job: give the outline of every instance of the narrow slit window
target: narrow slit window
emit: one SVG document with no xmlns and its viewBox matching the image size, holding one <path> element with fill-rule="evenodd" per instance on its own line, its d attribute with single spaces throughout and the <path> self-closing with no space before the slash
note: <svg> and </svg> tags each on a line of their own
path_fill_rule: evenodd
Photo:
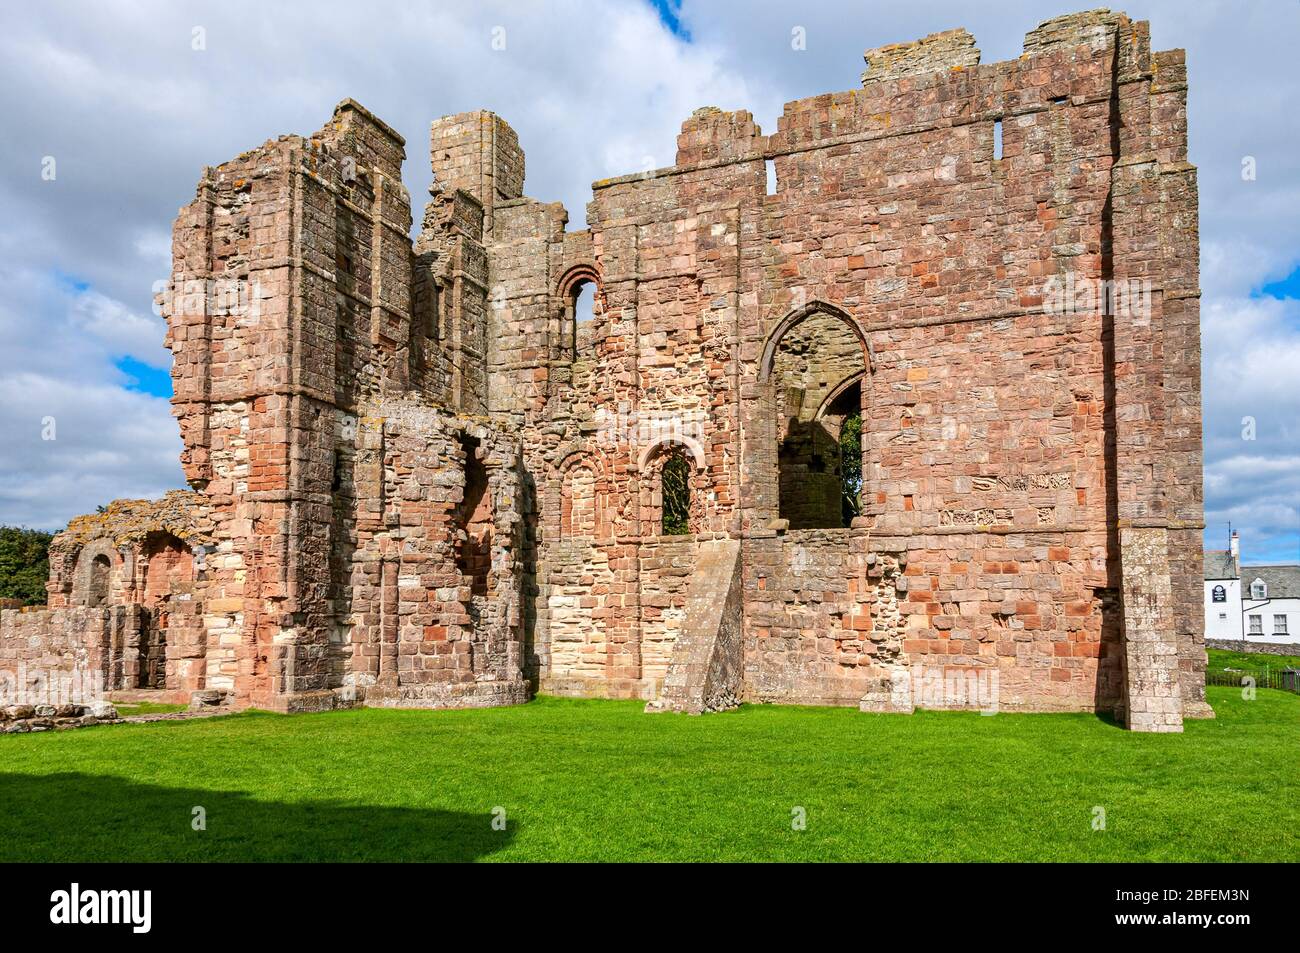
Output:
<svg viewBox="0 0 1300 953">
<path fill-rule="evenodd" d="M 994 160 L 1001 160 L 1003 156 L 1003 123 L 1001 119 L 994 120 L 993 137 L 993 156 Z"/>
<path fill-rule="evenodd" d="M 765 161 L 766 183 L 766 195 L 774 195 L 777 193 L 777 179 L 775 162 L 772 158 Z"/>
</svg>

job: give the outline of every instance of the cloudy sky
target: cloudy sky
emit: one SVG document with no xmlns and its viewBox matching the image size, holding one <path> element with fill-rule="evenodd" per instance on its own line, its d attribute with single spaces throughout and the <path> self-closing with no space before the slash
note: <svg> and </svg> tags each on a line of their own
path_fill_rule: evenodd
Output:
<svg viewBox="0 0 1300 953">
<path fill-rule="evenodd" d="M 161 320 L 151 310 L 152 285 L 168 274 L 170 221 L 192 195 L 201 171 L 279 134 L 318 130 L 338 100 L 353 96 L 408 138 L 407 185 L 419 202 L 429 183 L 425 138 L 432 117 L 475 108 L 493 108 L 517 128 L 528 158 L 527 193 L 564 203 L 580 224 L 593 179 L 672 163 L 679 124 L 699 105 L 749 109 L 768 132 L 786 101 L 858 85 L 863 49 L 962 25 L 974 33 L 986 63 L 1017 56 L 1026 31 L 1073 6 L 1069 0 L 1034 2 L 745 0 L 541 0 L 307 4 L 135 2 L 48 3 L 5 15 L 0 37 L 0 81 L 6 113 L 0 152 L 0 523 L 53 529 L 115 497 L 155 495 L 182 484 Z M 1247 561 L 1298 561 L 1300 552 L 1300 130 L 1293 111 L 1300 100 L 1300 4 L 1292 0 L 1128 2 L 1129 15 L 1150 20 L 1156 48 L 1187 48 L 1191 83 L 1191 159 L 1200 167 L 1207 543 L 1222 548 L 1229 521 L 1241 531 Z M 806 33 L 806 50 L 791 49 L 796 26 Z M 1242 180 L 1244 157 L 1254 158 L 1255 180 Z M 1254 439 L 1242 439 L 1246 417 L 1254 418 Z"/>
</svg>

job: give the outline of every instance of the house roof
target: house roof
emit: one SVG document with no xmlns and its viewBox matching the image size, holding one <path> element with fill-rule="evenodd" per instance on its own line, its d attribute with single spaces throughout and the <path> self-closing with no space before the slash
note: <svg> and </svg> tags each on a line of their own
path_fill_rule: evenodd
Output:
<svg viewBox="0 0 1300 953">
<path fill-rule="evenodd" d="M 1204 554 L 1204 564 L 1203 579 L 1208 580 L 1237 579 L 1238 575 L 1236 561 L 1229 550 L 1206 550 Z"/>
<path fill-rule="evenodd" d="M 1248 595 L 1248 586 L 1256 579 L 1262 580 L 1267 585 L 1267 597 L 1271 599 L 1286 598 L 1300 598 L 1300 565 L 1275 565 L 1271 566 L 1241 566 L 1241 577 L 1243 584 L 1243 595 Z"/>
</svg>

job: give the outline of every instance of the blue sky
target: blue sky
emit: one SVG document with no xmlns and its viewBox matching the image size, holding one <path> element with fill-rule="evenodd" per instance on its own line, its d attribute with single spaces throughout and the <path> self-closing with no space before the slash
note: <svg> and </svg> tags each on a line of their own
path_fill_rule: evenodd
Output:
<svg viewBox="0 0 1300 953">
<path fill-rule="evenodd" d="M 690 35 L 689 31 L 682 22 L 681 17 L 682 0 L 650 0 L 651 4 L 657 11 L 660 21 L 672 34 L 685 42 L 690 42 Z"/>
<path fill-rule="evenodd" d="M 1281 300 L 1292 299 L 1300 299 L 1300 268 L 1297 268 L 1284 278 L 1276 281 L 1271 281 L 1264 284 L 1255 292 L 1256 296 L 1269 297 Z"/>
<path fill-rule="evenodd" d="M 699 105 L 749 109 L 769 132 L 786 101 L 857 86 L 864 49 L 965 25 L 989 62 L 1018 56 L 1025 31 L 1071 8 L 1068 0 L 1012 0 L 973 5 L 961 0 L 890 4 L 752 0 L 743 5 L 692 0 L 560 0 L 374 4 L 384 29 L 357 31 L 354 6 L 321 0 L 312 13 L 244 0 L 221 4 L 151 0 L 81 4 L 58 0 L 9 13 L 0 40 L 0 82 L 7 94 L 6 134 L 0 141 L 0 257 L 0 447 L 0 522 L 52 528 L 117 496 L 152 496 L 182 484 L 162 322 L 152 307 L 153 286 L 169 272 L 171 221 L 192 195 L 201 171 L 279 134 L 319 129 L 335 102 L 351 95 L 407 136 L 406 184 L 418 203 L 429 185 L 425 138 L 432 117 L 475 108 L 495 109 L 516 127 L 527 155 L 527 194 L 565 205 L 580 228 L 593 179 L 672 164 L 679 125 Z M 1154 46 L 1188 50 L 1191 159 L 1200 169 L 1202 256 L 1202 343 L 1207 541 L 1223 546 L 1229 521 L 1240 530 L 1248 562 L 1300 559 L 1300 172 L 1300 123 L 1281 121 L 1300 99 L 1292 45 L 1300 34 L 1300 5 L 1286 0 L 1257 2 L 1153 0 L 1118 6 L 1151 22 Z M 41 440 L 42 420 L 57 420 L 57 440 Z M 790 44 L 795 28 L 806 37 L 806 50 Z M 1257 175 L 1240 174 L 1248 156 Z"/>
</svg>

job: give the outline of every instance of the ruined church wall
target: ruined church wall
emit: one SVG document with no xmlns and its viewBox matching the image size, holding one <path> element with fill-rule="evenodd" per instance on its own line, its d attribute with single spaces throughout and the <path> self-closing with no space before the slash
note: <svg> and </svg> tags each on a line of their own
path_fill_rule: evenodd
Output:
<svg viewBox="0 0 1300 953">
<path fill-rule="evenodd" d="M 522 676 L 523 628 L 522 604 L 524 499 L 518 450 L 513 439 L 485 422 L 453 417 L 413 401 L 387 403 L 384 417 L 359 421 L 359 454 L 348 482 L 370 514 L 359 519 L 355 542 L 345 562 L 337 614 L 351 653 L 346 685 L 368 704 L 415 707 L 474 706 L 519 702 L 528 696 Z M 468 475 L 478 465 L 486 480 L 482 500 L 467 502 Z"/>
<path fill-rule="evenodd" d="M 247 702 L 282 708 L 328 707 L 357 694 L 383 704 L 478 704 L 521 697 L 520 673 L 547 692 L 652 697 L 667 673 L 701 543 L 741 536 L 746 694 L 757 699 L 849 705 L 902 670 L 936 667 L 998 672 L 1008 706 L 1029 710 L 1114 707 L 1128 685 L 1149 725 L 1172 726 L 1171 697 L 1198 703 L 1202 665 L 1196 535 L 1201 517 L 1194 169 L 1185 163 L 1185 77 L 1180 54 L 1151 54 L 1145 24 L 1097 11 L 1052 21 L 1029 34 L 1023 58 L 984 66 L 964 30 L 871 52 L 863 88 L 792 102 L 767 137 L 745 111 L 697 110 L 683 125 L 674 166 L 596 183 L 584 230 L 567 231 L 564 208 L 523 197 L 524 157 L 512 129 L 487 111 L 444 117 L 431 126 L 432 197 L 413 246 L 401 137 L 350 100 L 316 136 L 278 139 L 211 171 L 177 224 L 169 322 L 187 478 L 210 499 L 215 530 L 202 621 L 209 635 L 208 671 Z M 782 516 L 778 448 L 787 417 L 809 417 L 854 369 L 863 372 L 863 510 L 850 529 L 792 529 Z M 1150 289 L 1137 316 L 1055 307 L 1048 289 L 1066 278 L 1075 285 L 1139 279 Z M 689 460 L 691 536 L 663 537 L 660 468 L 675 451 Z M 575 328 L 571 298 L 583 280 L 597 283 L 593 320 Z M 793 409 L 780 381 L 793 373 L 804 392 Z M 828 523 L 836 508 L 827 493 L 814 520 Z M 796 359 L 772 358 L 780 332 Z"/>
<path fill-rule="evenodd" d="M 864 89 L 791 103 L 773 137 L 759 137 L 747 114 L 701 110 L 684 125 L 676 168 L 599 184 L 588 216 L 604 300 L 590 331 L 593 366 L 575 365 L 570 395 L 550 398 L 599 424 L 621 406 L 634 408 L 638 426 L 680 426 L 706 407 L 696 438 L 707 459 L 702 530 L 761 532 L 776 515 L 775 396 L 761 381 L 764 346 L 777 324 L 798 309 L 823 302 L 845 313 L 867 341 L 871 366 L 864 385 L 865 526 L 889 546 L 909 552 L 908 658 L 998 669 L 1016 708 L 1088 708 L 1117 701 L 1115 625 L 1119 570 L 1112 521 L 1117 474 L 1107 434 L 1116 409 L 1106 321 L 1094 307 L 1056 313 L 1043 307 L 1048 278 L 1070 275 L 1079 283 L 1110 278 L 1116 269 L 1105 259 L 1117 97 L 1138 95 L 1116 85 L 1118 31 L 1137 28 L 1125 21 L 1071 27 L 1018 61 L 868 81 Z M 1188 520 L 1196 519 L 1191 463 L 1200 449 L 1184 425 L 1184 468 L 1176 476 Z M 634 468 L 647 440 L 635 430 L 614 438 L 605 453 Z M 820 564 L 853 579 L 847 548 L 829 542 Z M 763 194 L 764 157 L 776 158 L 777 193 Z M 639 495 L 633 480 L 608 490 L 629 503 Z M 994 159 L 994 122 L 1001 123 L 1002 156 Z M 1179 592 L 1193 574 L 1179 563 Z M 1187 391 L 1187 364 L 1179 365 L 1180 390 Z M 1142 406 L 1153 407 L 1160 392 L 1148 391 Z M 808 674 L 808 698 L 822 693 Z"/>
</svg>

